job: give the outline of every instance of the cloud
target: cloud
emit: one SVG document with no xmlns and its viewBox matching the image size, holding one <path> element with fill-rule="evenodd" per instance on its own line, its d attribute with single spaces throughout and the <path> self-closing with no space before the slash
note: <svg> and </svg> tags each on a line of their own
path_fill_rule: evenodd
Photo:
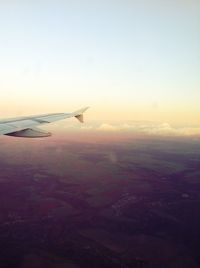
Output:
<svg viewBox="0 0 200 268">
<path fill-rule="evenodd" d="M 200 135 L 200 126 L 179 127 L 173 126 L 166 122 L 162 123 L 138 122 L 133 122 L 131 123 L 126 123 L 110 124 L 104 123 L 99 126 L 95 128 L 96 127 L 92 128 L 95 130 L 95 129 L 99 131 L 109 131 L 107 132 L 114 131 L 129 132 L 146 134 L 151 135 L 156 135 L 177 136 L 183 136 Z"/>
<path fill-rule="evenodd" d="M 118 126 L 115 126 L 111 124 L 104 123 L 100 125 L 97 129 L 97 130 L 104 131 L 118 131 L 119 130 Z"/>
<path fill-rule="evenodd" d="M 86 121 L 86 123 L 82 125 L 79 124 L 75 121 L 65 122 L 66 121 L 56 124 L 54 124 L 54 128 L 58 129 L 61 131 L 77 131 L 81 130 L 82 131 L 86 131 L 111 132 L 126 132 L 139 134 L 169 136 L 200 136 L 200 125 L 188 126 L 178 126 L 172 125 L 167 122 L 158 123 L 156 122 L 146 122 L 148 121 L 141 122 L 137 121 L 117 122 L 113 123 L 109 122 L 103 122 L 95 121 Z M 53 129 L 53 125 L 51 125 L 51 130 Z"/>
<path fill-rule="evenodd" d="M 178 134 L 178 130 L 174 128 L 168 123 L 162 123 L 160 124 L 151 124 L 150 126 L 146 125 L 143 130 L 148 133 L 150 134 L 167 135 L 174 135 Z"/>
<path fill-rule="evenodd" d="M 85 126 L 81 126 L 81 130 L 93 130 L 93 127 L 90 125 L 86 126 L 88 125 L 83 125 Z"/>
</svg>

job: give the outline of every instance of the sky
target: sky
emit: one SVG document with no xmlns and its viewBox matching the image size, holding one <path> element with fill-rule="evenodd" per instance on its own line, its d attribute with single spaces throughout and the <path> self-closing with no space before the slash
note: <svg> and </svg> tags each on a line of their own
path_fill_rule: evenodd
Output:
<svg viewBox="0 0 200 268">
<path fill-rule="evenodd" d="M 68 1 L 46 1 L 0 0 L 0 97 L 1 117 L 58 112 L 69 112 L 85 106 L 92 106 L 87 115 L 89 120 L 102 120 L 102 124 L 107 120 L 115 122 L 119 120 L 154 121 L 163 124 L 200 124 L 200 2 L 196 0 L 154 0 L 94 1 L 78 0 Z"/>
</svg>

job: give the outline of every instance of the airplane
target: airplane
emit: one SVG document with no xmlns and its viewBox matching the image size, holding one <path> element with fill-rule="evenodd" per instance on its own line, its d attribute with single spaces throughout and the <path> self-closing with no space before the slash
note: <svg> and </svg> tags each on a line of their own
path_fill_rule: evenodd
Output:
<svg viewBox="0 0 200 268">
<path fill-rule="evenodd" d="M 71 113 L 57 113 L 47 114 L 32 116 L 22 117 L 12 118 L 1 120 L 0 121 L 0 135 L 4 135 L 17 137 L 34 138 L 48 137 L 52 135 L 50 132 L 47 132 L 36 127 L 43 124 L 53 123 L 52 122 L 68 118 L 74 117 L 76 118 L 82 123 L 84 122 L 83 117 L 83 113 L 90 107 L 85 107 L 81 109 Z"/>
</svg>

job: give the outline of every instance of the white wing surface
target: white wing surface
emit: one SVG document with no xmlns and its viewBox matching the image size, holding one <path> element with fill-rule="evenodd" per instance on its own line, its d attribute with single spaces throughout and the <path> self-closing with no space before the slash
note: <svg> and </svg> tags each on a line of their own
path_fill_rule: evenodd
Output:
<svg viewBox="0 0 200 268">
<path fill-rule="evenodd" d="M 40 125 L 49 123 L 68 118 L 74 117 L 78 119 L 82 124 L 83 122 L 83 113 L 90 107 L 86 107 L 71 113 L 58 113 L 39 115 L 35 116 L 21 117 L 0 120 L 0 135 L 5 135 L 21 137 L 28 137 L 32 138 L 41 137 L 46 137 L 51 135 L 51 133 L 47 132 L 44 131 L 37 128 Z"/>
</svg>

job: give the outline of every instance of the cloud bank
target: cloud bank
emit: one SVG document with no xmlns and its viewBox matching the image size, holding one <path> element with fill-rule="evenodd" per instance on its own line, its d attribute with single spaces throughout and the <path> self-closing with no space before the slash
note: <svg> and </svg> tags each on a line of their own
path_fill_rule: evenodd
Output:
<svg viewBox="0 0 200 268">
<path fill-rule="evenodd" d="M 54 128 L 58 131 L 64 132 L 75 131 L 92 132 L 107 133 L 128 133 L 139 134 L 150 135 L 173 136 L 200 136 L 200 125 L 184 126 L 178 126 L 172 125 L 166 122 L 161 123 L 151 122 L 136 122 L 132 121 L 126 122 L 106 122 L 88 121 L 84 124 L 80 126 L 76 121 L 71 121 L 66 123 L 66 121 L 61 121 L 60 123 L 54 124 Z M 53 129 L 53 125 L 51 125 L 51 130 Z"/>
<path fill-rule="evenodd" d="M 103 131 L 110 132 L 118 131 L 125 132 L 141 133 L 143 134 L 154 135 L 175 136 L 187 136 L 200 135 L 200 126 L 173 126 L 168 123 L 151 123 L 145 122 L 147 123 L 140 122 L 133 123 L 135 122 L 131 123 L 119 123 L 113 124 L 103 123 L 98 126 L 93 127 L 93 130 Z"/>
</svg>

